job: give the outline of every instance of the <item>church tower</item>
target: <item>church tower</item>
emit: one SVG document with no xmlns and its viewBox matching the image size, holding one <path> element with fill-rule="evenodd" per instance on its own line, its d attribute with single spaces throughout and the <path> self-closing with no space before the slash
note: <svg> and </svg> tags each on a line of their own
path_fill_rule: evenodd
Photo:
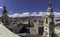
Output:
<svg viewBox="0 0 60 37">
<path fill-rule="evenodd" d="M 6 6 L 4 6 L 3 9 L 4 9 L 2 15 L 2 23 L 5 25 L 7 25 L 9 21 L 8 20 L 8 16 L 6 8 Z"/>
<path fill-rule="evenodd" d="M 54 16 L 52 6 L 51 2 L 49 0 L 48 7 L 45 17 L 44 22 L 44 37 L 54 37 Z"/>
</svg>

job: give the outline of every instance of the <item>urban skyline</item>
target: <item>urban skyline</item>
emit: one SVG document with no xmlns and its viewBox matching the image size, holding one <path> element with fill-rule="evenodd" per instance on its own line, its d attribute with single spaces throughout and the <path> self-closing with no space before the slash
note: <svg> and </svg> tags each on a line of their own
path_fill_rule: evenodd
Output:
<svg viewBox="0 0 60 37">
<path fill-rule="evenodd" d="M 13 37 L 14 36 L 15 37 L 15 34 L 16 34 L 16 37 L 60 37 L 60 13 L 59 10 L 57 8 L 58 7 L 58 5 L 56 5 L 56 3 L 53 3 L 56 2 L 56 0 L 53 2 L 53 0 L 50 0 L 50 1 L 49 0 L 46 0 L 46 2 L 45 1 L 42 2 L 41 0 L 19 0 L 17 1 L 17 0 L 3 0 L 3 1 L 2 0 L 0 0 L 1 1 L 1 6 L 0 7 L 1 11 L 0 11 L 0 15 L 1 17 L 0 17 L 0 24 L 1 24 L 0 26 L 1 26 L 0 29 L 1 31 L 0 31 L 2 33 L 2 35 L 0 35 L 0 36 L 3 36 L 3 37 Z M 56 5 L 56 7 L 53 5 L 54 4 Z M 56 11 L 54 10 L 57 9 Z M 6 32 L 8 33 L 6 34 Z M 9 35 L 7 36 L 7 34 Z M 48 3 L 48 4 L 45 4 Z M 5 1 L 3 2 L 3 1 Z M 48 7 L 46 8 L 46 7 Z M 54 9 L 54 8 L 56 8 Z M 14 17 L 16 17 L 14 18 Z M 2 28 L 4 28 L 2 29 Z M 14 35 L 12 36 L 12 35 Z M 44 3 L 43 3 L 44 2 Z M 43 10 L 43 11 L 42 11 Z M 58 10 L 58 11 L 57 11 Z"/>
</svg>

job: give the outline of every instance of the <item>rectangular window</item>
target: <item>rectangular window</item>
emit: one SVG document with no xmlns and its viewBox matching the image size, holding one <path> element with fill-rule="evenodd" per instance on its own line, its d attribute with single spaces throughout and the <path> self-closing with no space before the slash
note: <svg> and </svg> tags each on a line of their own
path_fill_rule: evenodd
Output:
<svg viewBox="0 0 60 37">
<path fill-rule="evenodd" d="M 48 22 L 48 18 L 46 18 L 46 25 Z"/>
</svg>

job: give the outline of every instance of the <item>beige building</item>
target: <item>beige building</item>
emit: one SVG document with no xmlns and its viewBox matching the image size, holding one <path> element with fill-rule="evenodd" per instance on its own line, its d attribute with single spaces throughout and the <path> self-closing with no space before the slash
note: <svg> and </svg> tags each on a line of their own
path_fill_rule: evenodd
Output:
<svg viewBox="0 0 60 37">
<path fill-rule="evenodd" d="M 51 2 L 49 2 L 47 11 L 45 16 L 44 23 L 44 37 L 55 37 L 54 32 L 54 16 L 52 6 Z"/>
</svg>

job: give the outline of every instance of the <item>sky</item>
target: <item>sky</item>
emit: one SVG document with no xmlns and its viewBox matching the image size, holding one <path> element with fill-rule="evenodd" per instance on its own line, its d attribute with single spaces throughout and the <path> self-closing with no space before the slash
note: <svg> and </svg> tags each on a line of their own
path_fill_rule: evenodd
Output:
<svg viewBox="0 0 60 37">
<path fill-rule="evenodd" d="M 30 12 L 30 13 L 37 12 L 37 13 L 40 12 L 45 12 L 47 9 L 49 0 L 0 0 L 0 14 L 1 14 L 3 10 L 2 7 L 5 6 L 7 7 L 7 10 L 9 14 L 19 13 Z M 50 0 L 52 4 L 52 7 L 54 12 L 60 12 L 60 0 Z"/>
</svg>

